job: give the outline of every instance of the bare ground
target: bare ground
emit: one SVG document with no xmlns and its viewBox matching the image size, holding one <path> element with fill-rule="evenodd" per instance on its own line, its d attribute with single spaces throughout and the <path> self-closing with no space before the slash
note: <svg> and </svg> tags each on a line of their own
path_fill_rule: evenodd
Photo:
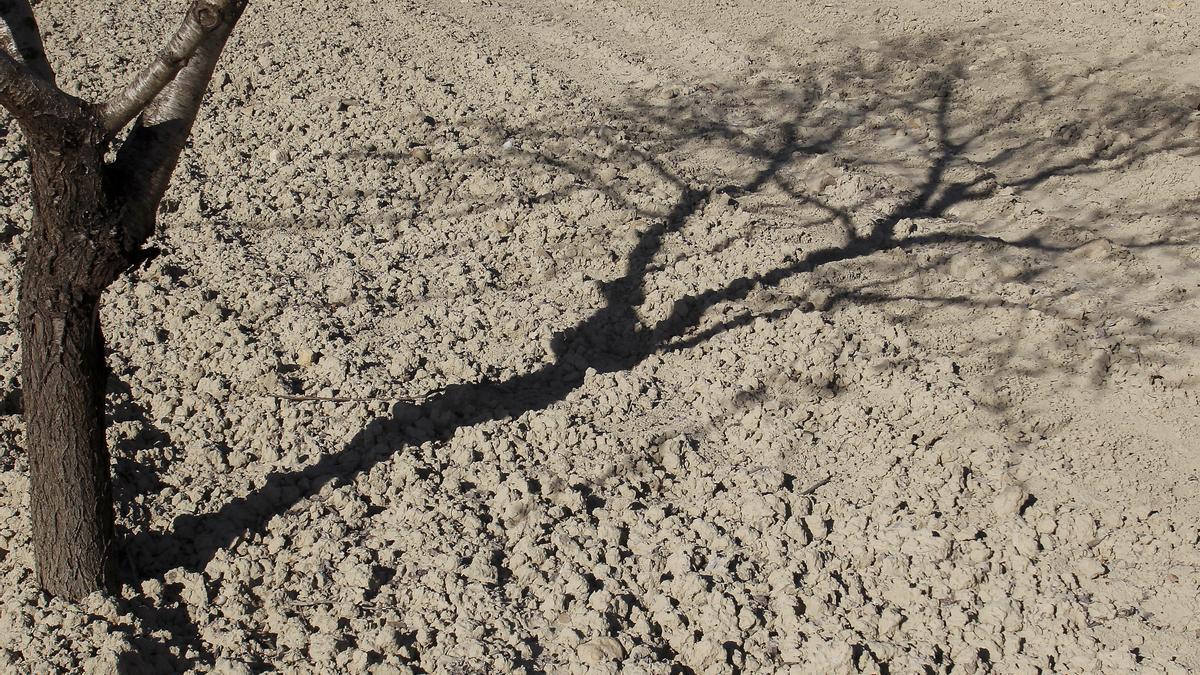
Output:
<svg viewBox="0 0 1200 675">
<path fill-rule="evenodd" d="M 434 0 L 430 2 L 286 2 L 251 5 L 166 205 L 161 257 L 112 290 L 104 318 L 112 344 L 112 440 L 121 505 L 123 592 L 74 608 L 33 588 L 19 416 L 0 416 L 0 668 L 6 671 L 243 672 L 1189 672 L 1200 668 L 1199 369 L 1199 9 L 1194 2 L 913 2 Z M 177 11 L 177 4 L 44 1 L 37 6 L 64 83 L 97 97 L 141 64 Z M 16 273 L 28 211 L 20 133 L 5 121 L 0 198 L 0 380 L 5 413 L 17 408 Z"/>
</svg>

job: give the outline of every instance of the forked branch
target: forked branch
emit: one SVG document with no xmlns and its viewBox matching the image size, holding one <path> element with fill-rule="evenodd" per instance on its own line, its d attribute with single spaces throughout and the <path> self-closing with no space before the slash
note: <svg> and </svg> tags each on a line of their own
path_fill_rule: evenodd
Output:
<svg viewBox="0 0 1200 675">
<path fill-rule="evenodd" d="M 46 56 L 43 41 L 31 6 L 28 0 L 0 0 L 0 17 L 3 21 L 4 29 L 0 31 L 0 48 L 14 60 L 25 65 L 37 77 L 53 84 L 55 78 L 53 70 Z"/>
<path fill-rule="evenodd" d="M 100 113 L 105 128 L 111 134 L 118 132 L 137 116 L 177 75 L 188 64 L 189 60 L 207 36 L 222 26 L 228 8 L 236 3 L 196 0 L 188 10 L 180 26 L 151 64 L 142 71 L 123 89 L 102 106 Z"/>
<path fill-rule="evenodd" d="M 46 57 L 43 42 L 29 0 L 0 0 L 0 102 L 23 126 L 32 123 L 38 114 L 52 111 L 56 100 L 63 96 L 54 83 L 54 73 Z"/>
<path fill-rule="evenodd" d="M 0 51 L 0 105 L 7 109 L 27 130 L 39 115 L 51 113 L 55 110 L 56 104 L 67 97 L 51 82 L 44 79 L 32 70 L 27 63 L 15 59 L 5 51 Z"/>
<path fill-rule="evenodd" d="M 112 171 L 114 187 L 125 194 L 125 248 L 133 251 L 153 233 L 156 212 L 191 130 L 214 70 L 230 34 L 246 7 L 248 0 L 209 0 L 201 3 L 215 13 L 205 16 L 204 23 L 215 19 L 216 24 L 204 33 L 185 64 L 157 93 L 145 107 L 126 140 L 119 150 Z"/>
</svg>

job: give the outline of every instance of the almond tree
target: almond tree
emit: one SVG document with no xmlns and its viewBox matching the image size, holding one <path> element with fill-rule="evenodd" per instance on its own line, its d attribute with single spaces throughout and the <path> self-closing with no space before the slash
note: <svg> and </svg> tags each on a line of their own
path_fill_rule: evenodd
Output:
<svg viewBox="0 0 1200 675">
<path fill-rule="evenodd" d="M 215 66 L 231 32 L 246 7 L 247 0 L 194 0 L 178 29 L 153 60 L 131 82 L 102 103 L 87 102 L 58 89 L 29 0 L 0 0 L 0 15 L 7 30 L 0 31 L 0 102 L 20 125 L 28 146 L 34 213 L 28 236 L 20 288 L 19 308 L 25 436 L 30 470 L 30 503 L 37 582 L 49 593 L 72 599 L 115 586 L 114 525 L 109 453 L 105 443 L 104 402 L 108 373 L 99 316 L 101 295 L 120 275 L 146 258 L 145 244 L 155 230 L 157 209 L 188 137 Z M 110 162 L 105 153 L 130 123 L 132 127 Z"/>
</svg>

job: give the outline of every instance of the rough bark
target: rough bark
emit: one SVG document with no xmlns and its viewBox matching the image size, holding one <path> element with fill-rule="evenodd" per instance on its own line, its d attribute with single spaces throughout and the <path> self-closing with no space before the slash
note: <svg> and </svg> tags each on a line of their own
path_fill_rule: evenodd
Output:
<svg viewBox="0 0 1200 675">
<path fill-rule="evenodd" d="M 35 217 L 28 242 L 18 310 L 22 352 L 22 381 L 27 450 L 30 467 L 30 506 L 37 579 L 42 588 L 55 595 L 74 599 L 96 590 L 112 589 L 115 583 L 113 504 L 108 452 L 105 440 L 104 403 L 107 374 L 99 317 L 100 294 L 129 264 L 115 237 L 104 188 L 100 138 L 104 131 L 93 119 L 87 106 L 80 101 L 73 111 L 68 104 L 59 109 L 54 124 L 28 128 Z"/>
<path fill-rule="evenodd" d="M 61 251 L 42 250 L 31 256 L 23 276 L 20 321 L 23 354 L 22 373 L 27 449 L 30 471 L 30 507 L 37 581 L 44 590 L 59 597 L 77 599 L 97 590 L 115 589 L 114 541 L 114 519 L 108 449 L 105 442 L 104 395 L 107 376 L 99 318 L 99 297 L 71 287 L 54 268 L 54 257 L 64 255 Z"/>
</svg>

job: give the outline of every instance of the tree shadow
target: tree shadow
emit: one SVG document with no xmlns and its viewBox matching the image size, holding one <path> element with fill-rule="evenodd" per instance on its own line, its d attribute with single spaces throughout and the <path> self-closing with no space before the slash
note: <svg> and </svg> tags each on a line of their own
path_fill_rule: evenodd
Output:
<svg viewBox="0 0 1200 675">
<path fill-rule="evenodd" d="M 1053 272 L 1056 259 L 1076 253 L 1101 239 L 1090 230 L 1051 223 L 1043 230 L 1012 238 L 962 213 L 974 204 L 1024 192 L 1065 177 L 1108 175 L 1164 153 L 1194 153 L 1198 144 L 1185 133 L 1193 111 L 1164 92 L 1116 97 L 1076 82 L 1027 82 L 1029 95 L 988 111 L 980 121 L 979 99 L 959 103 L 969 85 L 965 61 L 952 51 L 934 55 L 943 65 L 912 71 L 898 55 L 912 46 L 893 43 L 873 58 L 847 62 L 836 70 L 780 72 L 773 87 L 710 90 L 700 86 L 666 104 L 631 99 L 617 112 L 619 121 L 578 133 L 611 139 L 621 162 L 646 167 L 673 192 L 673 203 L 665 212 L 643 205 L 622 182 L 604 178 L 594 163 L 539 150 L 521 152 L 523 160 L 570 171 L 584 181 L 537 197 L 547 201 L 580 189 L 596 189 L 648 221 L 624 258 L 623 273 L 598 285 L 602 306 L 576 325 L 553 335 L 553 362 L 513 377 L 450 385 L 421 402 L 395 402 L 389 413 L 370 422 L 344 446 L 303 469 L 271 473 L 260 486 L 205 513 L 179 516 L 169 530 L 128 533 L 125 544 L 143 564 L 142 575 L 152 579 L 172 567 L 201 572 L 219 550 L 265 531 L 266 522 L 329 485 L 345 484 L 406 447 L 449 439 L 460 429 L 545 408 L 563 400 L 595 373 L 627 372 L 653 355 L 693 348 L 729 330 L 792 313 L 909 301 L 926 308 L 952 305 L 1031 309 L 1029 304 L 1004 298 L 889 290 L 922 274 L 948 267 L 956 252 L 979 250 L 983 257 L 1030 253 L 1040 256 L 1013 277 L 1027 284 Z M 731 204 L 788 217 L 799 238 L 819 230 L 823 243 L 781 252 L 782 262 L 764 271 L 732 275 L 722 284 L 676 297 L 653 319 L 646 319 L 647 279 L 657 271 L 664 246 L 707 210 Z M 713 317 L 714 307 L 746 301 L 753 293 L 779 289 L 801 276 L 849 265 L 870 265 L 872 275 L 856 275 L 858 283 L 832 283 L 819 299 L 812 293 L 785 294 L 781 305 L 761 312 L 745 308 L 731 318 Z M 1159 207 L 1184 224 L 1171 235 L 1121 243 L 1126 251 L 1169 251 L 1197 243 L 1195 197 Z M 672 168 L 671 153 L 708 147 L 739 158 L 741 166 L 696 177 L 696 167 Z M 1051 135 L 1032 133 L 1029 126 L 1050 106 L 1067 106 L 1098 95 L 1105 101 L 1100 107 L 1079 110 Z M 888 176 L 894 171 L 913 177 L 881 195 L 873 190 L 841 190 L 861 176 Z M 821 158 L 855 153 L 850 161 L 839 159 L 814 178 L 808 168 Z M 545 135 L 536 128 L 504 131 L 532 139 Z M 872 145 L 880 137 L 904 146 L 902 151 Z M 1054 301 L 1041 300 L 1041 312 L 1058 313 Z M 931 251 L 941 254 L 923 262 L 912 255 Z"/>
<path fill-rule="evenodd" d="M 156 425 L 136 399 L 127 383 L 112 376 L 108 388 L 109 415 L 108 428 L 117 428 L 123 437 L 112 448 L 114 501 L 118 508 L 118 519 L 128 522 L 145 522 L 150 516 L 140 496 L 155 494 L 166 485 L 161 480 L 173 443 L 171 436 Z M 141 597 L 117 599 L 118 611 L 135 615 L 148 626 L 169 630 L 169 639 L 161 642 L 151 636 L 133 633 L 128 636 L 137 651 L 122 656 L 116 667 L 120 673 L 183 672 L 202 662 L 212 663 L 214 655 L 204 642 L 182 596 L 183 586 L 177 583 L 156 584 L 159 598 L 148 601 Z M 119 553 L 120 574 L 139 584 L 144 577 L 133 551 L 122 549 Z"/>
</svg>

